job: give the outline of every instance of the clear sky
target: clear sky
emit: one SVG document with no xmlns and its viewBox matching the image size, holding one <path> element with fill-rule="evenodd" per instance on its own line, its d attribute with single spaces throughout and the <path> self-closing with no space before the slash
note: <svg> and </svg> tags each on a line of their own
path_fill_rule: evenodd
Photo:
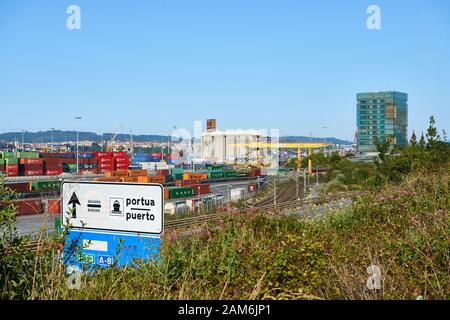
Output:
<svg viewBox="0 0 450 320">
<path fill-rule="evenodd" d="M 193 130 L 193 121 L 215 117 L 220 128 L 279 128 L 282 135 L 333 136 L 352 140 L 356 125 L 356 92 L 395 90 L 409 93 L 409 131 L 426 129 L 429 114 L 434 114 L 439 127 L 449 131 L 450 109 L 450 0 L 333 1 L 267 0 L 162 0 L 126 1 L 74 0 L 70 1 L 0 0 L 0 132 L 25 130 L 76 129 L 100 133 L 113 132 L 122 124 L 122 132 L 167 134 L 174 125 Z M 371 3 L 381 7 L 381 30 L 368 30 L 366 9 Z M 81 8 L 81 30 L 66 29 L 67 8 L 72 3 Z M 74 116 L 82 116 L 82 120 L 74 120 Z"/>
</svg>

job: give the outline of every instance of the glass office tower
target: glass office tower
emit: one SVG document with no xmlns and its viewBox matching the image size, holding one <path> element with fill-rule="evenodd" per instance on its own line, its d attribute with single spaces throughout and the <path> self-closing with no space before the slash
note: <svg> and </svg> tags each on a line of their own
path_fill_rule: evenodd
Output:
<svg viewBox="0 0 450 320">
<path fill-rule="evenodd" d="M 385 137 L 390 139 L 392 145 L 403 145 L 408 143 L 407 136 L 408 114 L 408 104 L 407 106 L 408 95 L 405 93 L 390 91 L 385 92 L 357 93 L 357 147 L 358 153 L 376 152 L 375 142 L 377 138 L 383 140 Z"/>
</svg>

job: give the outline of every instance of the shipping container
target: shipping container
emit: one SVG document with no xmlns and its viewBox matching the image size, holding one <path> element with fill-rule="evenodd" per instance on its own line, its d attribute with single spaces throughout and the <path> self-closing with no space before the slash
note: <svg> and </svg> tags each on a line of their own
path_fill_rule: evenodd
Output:
<svg viewBox="0 0 450 320">
<path fill-rule="evenodd" d="M 43 212 L 43 207 L 40 199 L 27 199 L 23 200 L 19 200 L 14 202 L 14 203 L 17 208 L 17 213 L 19 216 L 26 215 L 42 214 Z"/>
<path fill-rule="evenodd" d="M 16 158 L 5 158 L 5 165 L 17 165 L 19 164 L 19 160 Z"/>
<path fill-rule="evenodd" d="M 235 177 L 237 174 L 237 172 L 235 171 L 224 171 L 224 177 L 226 178 Z"/>
<path fill-rule="evenodd" d="M 165 181 L 165 176 L 138 176 L 137 178 L 137 182 L 146 183 L 164 183 Z"/>
<path fill-rule="evenodd" d="M 157 175 L 161 175 L 168 176 L 169 174 L 169 169 L 159 169 L 157 170 L 156 171 Z"/>
<path fill-rule="evenodd" d="M 179 198 L 189 197 L 194 196 L 194 192 L 193 188 L 189 187 L 177 187 L 173 188 L 169 188 L 169 197 L 170 199 Z"/>
<path fill-rule="evenodd" d="M 37 152 L 17 152 L 17 158 L 39 158 L 39 153 Z"/>
<path fill-rule="evenodd" d="M 207 165 L 207 170 L 210 171 L 223 171 L 223 165 L 209 165 L 208 167 Z"/>
<path fill-rule="evenodd" d="M 224 176 L 224 172 L 222 171 L 209 171 L 208 174 L 208 178 L 211 179 L 223 178 Z"/>
<path fill-rule="evenodd" d="M 200 173 L 184 172 L 182 178 L 183 176 L 183 180 L 190 180 L 195 179 L 200 180 L 204 180 L 208 178 L 208 175 L 204 173 Z"/>
<path fill-rule="evenodd" d="M 196 179 L 192 179 L 190 180 L 176 180 L 175 183 L 176 186 L 188 186 L 192 185 L 201 184 L 203 180 Z"/>
<path fill-rule="evenodd" d="M 5 167 L 6 176 L 18 176 L 19 170 L 19 165 L 17 164 L 6 164 Z"/>
<path fill-rule="evenodd" d="M 30 189 L 34 191 L 55 191 L 59 190 L 61 186 L 61 182 L 57 180 L 52 180 L 50 181 L 34 181 L 30 183 L 31 187 Z"/>
<path fill-rule="evenodd" d="M 52 170 L 44 170 L 44 175 L 59 175 L 63 173 L 63 170 L 62 169 L 58 169 L 54 170 L 50 169 Z"/>
<path fill-rule="evenodd" d="M 28 182 L 23 182 L 19 183 L 6 183 L 6 185 L 4 185 L 15 192 L 21 193 L 23 192 L 27 192 L 31 190 L 30 187 L 30 183 Z"/>
<path fill-rule="evenodd" d="M 96 178 L 95 181 L 112 182 L 121 182 L 121 178 L 119 177 L 98 177 L 100 178 Z"/>
<path fill-rule="evenodd" d="M 148 175 L 148 171 L 143 169 L 137 170 L 128 170 L 129 176 L 132 177 L 139 176 L 143 176 Z"/>
<path fill-rule="evenodd" d="M 110 152 L 95 152 L 93 153 L 95 158 L 106 157 L 112 158 L 110 157 L 112 157 L 112 153 Z"/>
<path fill-rule="evenodd" d="M 168 188 L 164 188 L 164 200 L 168 200 L 169 198 L 169 189 Z"/>
<path fill-rule="evenodd" d="M 201 195 L 211 193 L 211 189 L 209 184 L 200 184 L 198 185 L 193 185 L 191 186 L 193 189 L 195 195 Z"/>
<path fill-rule="evenodd" d="M 137 179 L 138 181 L 138 176 L 131 176 L 127 177 L 122 177 L 120 178 L 122 182 L 138 182 Z"/>
<path fill-rule="evenodd" d="M 20 164 L 27 165 L 42 165 L 43 163 L 43 159 L 41 158 L 20 158 Z"/>
<path fill-rule="evenodd" d="M 60 199 L 48 199 L 47 202 L 47 211 L 49 214 L 53 214 L 56 215 L 61 213 L 61 208 L 60 203 L 61 203 Z"/>
</svg>

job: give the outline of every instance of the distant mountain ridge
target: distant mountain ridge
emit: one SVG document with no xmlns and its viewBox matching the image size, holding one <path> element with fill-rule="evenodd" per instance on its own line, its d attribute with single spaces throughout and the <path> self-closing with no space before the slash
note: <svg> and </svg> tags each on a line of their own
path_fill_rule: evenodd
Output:
<svg viewBox="0 0 450 320">
<path fill-rule="evenodd" d="M 76 141 L 78 132 L 74 131 L 48 130 L 50 131 L 26 132 L 23 133 L 23 139 L 25 143 L 50 143 L 52 140 L 52 133 L 53 135 L 53 141 L 57 143 L 69 141 Z M 332 137 L 321 138 L 302 136 L 284 136 L 280 138 L 280 142 L 325 142 L 335 144 L 352 144 L 353 142 Z M 85 141 L 104 142 L 105 140 L 110 141 L 114 135 L 113 133 L 107 133 L 99 134 L 92 132 L 85 132 L 79 131 L 79 141 Z M 153 135 L 132 135 L 133 142 L 167 142 L 170 136 L 151 134 Z M 8 132 L 0 134 L 0 141 L 7 142 L 22 141 L 22 132 Z M 130 134 L 117 134 L 115 141 L 131 141 Z"/>
<path fill-rule="evenodd" d="M 349 145 L 355 143 L 353 142 L 332 137 L 319 138 L 317 137 L 297 136 L 284 136 L 279 138 L 280 142 L 314 142 L 327 143 L 345 145 Z"/>
<path fill-rule="evenodd" d="M 25 143 L 36 143 L 40 142 L 44 143 L 48 143 L 52 141 L 52 134 L 54 143 L 70 141 L 77 141 L 77 131 L 68 131 L 54 130 L 53 133 L 50 129 L 49 131 L 27 132 L 23 132 L 23 139 Z M 78 134 L 79 141 L 85 141 L 104 142 L 105 140 L 110 141 L 114 135 L 113 133 L 104 133 L 100 135 L 96 133 L 80 131 Z M 132 135 L 134 142 L 159 142 L 168 140 L 168 136 L 160 135 Z M 7 142 L 22 141 L 22 132 L 8 132 L 0 134 L 0 141 Z M 131 137 L 130 134 L 117 134 L 115 141 L 131 141 Z"/>
</svg>

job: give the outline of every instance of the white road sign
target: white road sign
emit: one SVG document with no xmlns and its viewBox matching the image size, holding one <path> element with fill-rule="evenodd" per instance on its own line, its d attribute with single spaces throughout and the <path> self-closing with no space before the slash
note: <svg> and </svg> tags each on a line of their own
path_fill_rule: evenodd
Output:
<svg viewBox="0 0 450 320">
<path fill-rule="evenodd" d="M 79 182 L 65 181 L 62 184 L 62 220 L 65 225 L 68 217 L 69 223 L 73 227 L 79 228 L 115 231 L 125 231 L 141 233 L 161 234 L 163 230 L 164 200 L 163 199 L 163 186 L 156 184 L 118 183 L 77 181 Z"/>
</svg>

